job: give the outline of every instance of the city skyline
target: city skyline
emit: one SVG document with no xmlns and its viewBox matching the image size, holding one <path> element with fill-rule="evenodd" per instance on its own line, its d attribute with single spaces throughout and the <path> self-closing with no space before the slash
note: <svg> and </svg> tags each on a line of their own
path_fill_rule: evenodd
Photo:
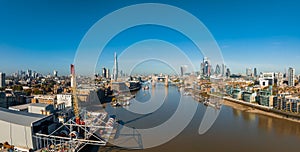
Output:
<svg viewBox="0 0 300 152">
<path fill-rule="evenodd" d="M 155 2 L 169 4 L 183 9 L 189 12 L 201 20 L 210 31 L 215 38 L 221 49 L 226 66 L 230 68 L 232 73 L 245 73 L 245 67 L 257 68 L 259 72 L 283 72 L 292 66 L 296 71 L 296 74 L 299 74 L 300 65 L 296 62 L 300 60 L 298 53 L 300 46 L 300 31 L 298 27 L 300 26 L 300 13 L 297 11 L 298 1 L 275 1 L 271 3 L 256 1 L 249 2 L 227 1 L 207 1 L 203 2 L 195 1 L 182 2 L 164 1 L 151 1 Z M 73 2 L 71 7 L 67 7 L 71 4 L 67 2 L 52 1 L 50 2 L 38 2 L 34 1 L 14 3 L 9 1 L 1 1 L 0 17 L 4 22 L 0 26 L 0 51 L 4 55 L 0 61 L 0 71 L 4 73 L 10 74 L 22 69 L 33 69 L 44 74 L 52 73 L 53 70 L 57 70 L 62 75 L 69 75 L 69 64 L 73 62 L 80 41 L 91 26 L 100 19 L 111 12 L 120 8 L 138 3 L 134 1 L 95 2 L 89 3 Z M 203 56 L 196 54 L 195 48 L 189 39 L 169 28 L 148 25 L 126 30 L 115 37 L 106 47 L 103 52 L 101 63 L 96 69 L 99 73 L 103 66 L 112 69 L 113 65 L 113 51 L 119 54 L 132 44 L 142 40 L 155 38 L 167 41 L 180 47 L 196 66 L 196 70 L 200 70 L 200 66 Z M 138 49 L 148 50 L 149 46 L 143 45 Z M 160 52 L 160 49 L 151 50 Z M 138 1 L 140 3 L 149 1 Z M 178 71 L 180 66 L 176 67 Z"/>
<path fill-rule="evenodd" d="M 287 151 L 299 151 L 300 129 L 300 11 L 300 1 L 286 0 L 261 1 L 257 0 L 133 0 L 91 0 L 87 1 L 71 0 L 36 0 L 18 1 L 0 0 L 0 87 L 0 151 L 72 151 L 76 152 L 87 151 L 115 151 L 130 152 L 134 150 L 145 152 L 150 151 L 187 151 L 191 152 L 206 151 Z"/>
</svg>

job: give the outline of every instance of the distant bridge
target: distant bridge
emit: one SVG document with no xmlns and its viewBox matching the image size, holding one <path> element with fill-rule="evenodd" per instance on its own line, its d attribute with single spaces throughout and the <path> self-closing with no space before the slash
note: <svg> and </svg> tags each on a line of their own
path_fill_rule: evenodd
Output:
<svg viewBox="0 0 300 152">
<path fill-rule="evenodd" d="M 152 76 L 152 84 L 153 86 L 156 85 L 157 82 L 164 82 L 164 83 L 166 87 L 169 86 L 169 76 L 167 75 L 163 76 Z"/>
</svg>

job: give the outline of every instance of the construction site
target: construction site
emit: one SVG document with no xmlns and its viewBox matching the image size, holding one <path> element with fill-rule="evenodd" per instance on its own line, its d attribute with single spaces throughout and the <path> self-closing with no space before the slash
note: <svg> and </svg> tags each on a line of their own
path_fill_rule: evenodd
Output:
<svg viewBox="0 0 300 152">
<path fill-rule="evenodd" d="M 114 130 L 116 123 L 114 116 L 109 116 L 107 112 L 92 112 L 78 106 L 78 102 L 76 90 L 76 79 L 74 65 L 71 65 L 72 96 L 72 107 L 64 109 L 54 114 L 43 115 L 21 111 L 17 111 L 3 108 L 0 108 L 0 147 L 0 151 L 37 151 L 41 152 L 54 151 L 58 151 L 77 152 L 87 145 L 105 146 L 110 138 L 112 138 L 112 133 L 116 131 Z M 49 108 L 40 103 L 38 106 L 29 105 L 31 110 L 35 108 Z"/>
</svg>

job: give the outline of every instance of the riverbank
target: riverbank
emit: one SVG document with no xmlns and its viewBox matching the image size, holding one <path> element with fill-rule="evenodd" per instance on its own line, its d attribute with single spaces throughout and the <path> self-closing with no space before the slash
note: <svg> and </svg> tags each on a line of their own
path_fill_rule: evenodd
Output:
<svg viewBox="0 0 300 152">
<path fill-rule="evenodd" d="M 300 115 L 295 114 L 291 113 L 284 112 L 268 107 L 262 106 L 257 104 L 249 103 L 239 100 L 234 99 L 229 97 L 223 97 L 223 105 L 229 106 L 239 110 L 251 113 L 264 115 L 276 118 L 287 120 L 295 122 L 300 123 Z"/>
</svg>

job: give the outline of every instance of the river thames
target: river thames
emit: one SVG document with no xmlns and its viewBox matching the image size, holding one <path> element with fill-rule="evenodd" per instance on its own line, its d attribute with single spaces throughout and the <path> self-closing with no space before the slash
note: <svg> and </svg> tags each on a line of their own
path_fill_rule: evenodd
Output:
<svg viewBox="0 0 300 152">
<path fill-rule="evenodd" d="M 191 121 L 183 131 L 177 136 L 171 140 L 163 144 L 156 147 L 145 149 L 139 149 L 133 151 L 142 151 L 146 152 L 155 151 L 187 151 L 191 152 L 206 151 L 258 151 L 299 151 L 300 147 L 300 124 L 295 122 L 258 114 L 250 113 L 228 106 L 223 105 L 217 118 L 213 125 L 209 129 L 208 131 L 201 135 L 198 132 L 199 127 L 207 107 L 196 101 L 190 96 L 183 96 L 181 99 L 181 94 L 176 86 L 170 86 L 167 88 L 162 84 L 157 84 L 156 87 L 152 87 L 148 90 L 139 90 L 136 94 L 136 101 L 143 103 L 153 100 L 154 96 L 159 97 L 160 95 L 164 103 L 158 109 L 148 114 L 136 114 L 127 110 L 131 105 L 127 108 L 117 107 L 119 108 L 114 108 L 107 104 L 104 109 L 109 113 L 115 115 L 118 120 L 125 126 L 140 129 L 145 129 L 157 126 L 168 120 L 175 112 L 180 102 L 184 102 L 184 104 L 190 104 L 195 105 L 195 101 L 197 104 L 197 110 Z M 109 146 L 105 147 L 90 147 L 84 150 L 95 151 L 132 151 L 132 149 L 122 148 L 115 146 Z M 137 145 L 143 143 L 142 141 L 137 141 Z M 173 130 L 172 126 L 167 129 Z"/>
</svg>

